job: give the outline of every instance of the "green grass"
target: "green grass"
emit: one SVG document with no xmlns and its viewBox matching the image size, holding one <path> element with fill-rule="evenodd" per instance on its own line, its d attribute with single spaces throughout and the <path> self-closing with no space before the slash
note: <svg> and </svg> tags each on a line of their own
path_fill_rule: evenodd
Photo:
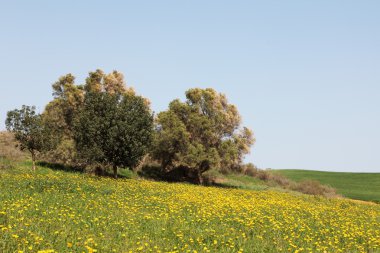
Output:
<svg viewBox="0 0 380 253">
<path fill-rule="evenodd" d="M 0 170 L 0 252 L 46 253 L 59 252 L 189 252 L 241 252 L 339 252 L 380 252 L 380 205 L 355 203 L 345 199 L 334 199 L 277 191 L 268 188 L 260 181 L 249 177 L 237 175 L 228 175 L 225 179 L 230 188 L 197 186 L 188 184 L 156 182 L 136 178 L 135 174 L 123 170 L 121 174 L 135 179 L 114 179 L 107 177 L 97 177 L 82 173 L 57 170 L 39 166 L 35 172 L 30 170 L 30 161 Z M 235 189 L 232 187 L 244 187 L 250 190 Z"/>
<path fill-rule="evenodd" d="M 246 175 L 232 174 L 228 174 L 230 175 L 225 175 L 226 180 L 225 185 L 232 186 L 237 188 L 253 190 L 264 190 L 269 188 L 265 183 L 264 181 Z"/>
<path fill-rule="evenodd" d="M 359 200 L 380 202 L 380 173 L 359 173 L 337 172 L 307 171 L 309 170 L 272 170 L 276 173 L 279 173 L 295 181 L 308 180 L 316 180 L 323 184 L 328 185 L 336 189 L 338 193 L 346 197 Z"/>
<path fill-rule="evenodd" d="M 270 187 L 263 181 L 256 178 L 254 178 L 250 176 L 239 174 L 234 174 L 234 173 L 223 175 L 225 174 L 220 174 L 216 175 L 217 178 L 219 182 L 220 183 L 216 184 L 222 187 L 227 187 L 243 189 L 250 190 L 256 190 L 258 191 L 263 190 L 267 190 L 272 187 Z"/>
</svg>

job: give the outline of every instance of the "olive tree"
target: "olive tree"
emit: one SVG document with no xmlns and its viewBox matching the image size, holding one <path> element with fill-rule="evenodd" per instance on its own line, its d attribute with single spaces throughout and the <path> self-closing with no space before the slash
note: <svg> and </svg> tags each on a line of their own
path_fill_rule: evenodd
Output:
<svg viewBox="0 0 380 253">
<path fill-rule="evenodd" d="M 214 168 L 221 170 L 232 170 L 241 165 L 244 155 L 249 153 L 251 145 L 255 142 L 252 131 L 245 127 L 241 127 L 241 118 L 235 105 L 229 104 L 225 95 L 218 93 L 212 89 L 202 89 L 197 88 L 186 91 L 186 101 L 182 102 L 177 99 L 171 102 L 168 110 L 158 114 L 156 121 L 156 131 L 153 149 L 153 156 L 160 161 L 163 168 L 167 173 L 178 168 L 192 172 L 197 182 L 202 184 L 202 174 L 209 169 Z"/>
</svg>

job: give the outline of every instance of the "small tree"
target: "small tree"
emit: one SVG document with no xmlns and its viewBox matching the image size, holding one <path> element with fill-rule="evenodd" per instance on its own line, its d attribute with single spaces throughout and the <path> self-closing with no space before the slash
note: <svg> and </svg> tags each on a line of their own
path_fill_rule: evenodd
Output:
<svg viewBox="0 0 380 253">
<path fill-rule="evenodd" d="M 52 136 L 50 136 L 49 131 L 44 125 L 40 114 L 36 114 L 34 105 L 32 107 L 23 105 L 20 110 L 16 109 L 8 112 L 6 122 L 5 122 L 7 130 L 14 133 L 15 139 L 19 142 L 19 146 L 21 150 L 28 150 L 31 154 L 33 166 L 33 170 L 35 170 L 35 164 L 37 153 L 46 150 L 50 148 L 52 144 Z"/>
<path fill-rule="evenodd" d="M 118 167 L 135 167 L 146 153 L 152 139 L 153 123 L 153 116 L 144 98 L 133 94 L 117 93 L 112 94 L 105 92 L 88 92 L 85 96 L 84 104 L 77 116 L 74 123 L 74 138 L 79 155 L 85 159 L 87 164 L 98 163 L 112 166 L 115 179 L 117 176 L 117 171 Z"/>
<path fill-rule="evenodd" d="M 186 92 L 186 101 L 184 102 L 177 100 L 171 102 L 168 110 L 160 113 L 157 118 L 157 129 L 153 149 L 153 156 L 160 161 L 164 170 L 168 172 L 180 169 L 186 171 L 186 174 L 194 178 L 198 183 L 202 183 L 202 174 L 209 169 L 214 168 L 221 170 L 233 170 L 241 165 L 244 155 L 248 153 L 251 146 L 255 141 L 251 130 L 240 126 L 241 122 L 241 118 L 235 106 L 229 103 L 225 95 L 218 93 L 212 89 L 191 89 Z"/>
</svg>

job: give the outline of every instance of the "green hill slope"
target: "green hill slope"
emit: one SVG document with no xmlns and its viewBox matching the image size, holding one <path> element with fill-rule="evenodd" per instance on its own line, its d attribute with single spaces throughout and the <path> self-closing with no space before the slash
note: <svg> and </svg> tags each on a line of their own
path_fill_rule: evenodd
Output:
<svg viewBox="0 0 380 253">
<path fill-rule="evenodd" d="M 57 171 L 40 167 L 34 173 L 26 165 L 8 169 L 0 169 L 0 248 L 2 252 L 87 252 L 222 252 L 341 252 L 380 252 L 380 205 L 356 203 L 345 199 L 334 199 L 268 190 L 248 190 L 198 186 L 186 184 L 155 182 L 145 180 L 100 178 L 84 174 Z"/>
<path fill-rule="evenodd" d="M 380 173 L 357 173 L 335 172 L 310 171 L 306 170 L 275 170 L 274 173 L 279 173 L 295 181 L 308 180 L 316 180 L 323 184 L 329 185 L 335 188 L 341 194 L 346 197 L 354 199 L 369 201 L 373 201 L 380 202 Z"/>
</svg>

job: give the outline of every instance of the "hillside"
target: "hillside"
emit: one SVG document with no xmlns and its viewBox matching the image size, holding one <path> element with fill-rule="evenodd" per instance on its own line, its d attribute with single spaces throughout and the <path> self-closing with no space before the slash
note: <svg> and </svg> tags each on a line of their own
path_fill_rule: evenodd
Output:
<svg viewBox="0 0 380 253">
<path fill-rule="evenodd" d="M 28 154 L 25 152 L 19 151 L 21 150 L 17 147 L 18 143 L 15 139 L 13 134 L 9 132 L 5 131 L 0 131 L 0 162 L 6 158 L 9 159 L 14 160 L 18 160 L 18 161 L 26 159 L 27 156 L 28 158 Z"/>
<path fill-rule="evenodd" d="M 360 252 L 380 252 L 380 206 L 356 203 L 343 199 L 331 199 L 262 189 L 257 191 L 226 188 L 206 187 L 184 184 L 153 182 L 145 180 L 101 178 L 83 174 L 58 171 L 40 167 L 33 173 L 29 168 L 30 164 L 24 164 L 12 169 L 0 169 L 0 248 L 5 252 L 71 252 L 275 252 Z"/>
<path fill-rule="evenodd" d="M 359 200 L 372 201 L 380 202 L 380 173 L 358 173 L 336 172 L 309 171 L 307 170 L 276 170 L 273 172 L 279 173 L 291 179 L 296 181 L 307 180 L 316 180 L 323 184 L 329 185 L 336 189 L 341 194 L 346 197 Z"/>
</svg>

